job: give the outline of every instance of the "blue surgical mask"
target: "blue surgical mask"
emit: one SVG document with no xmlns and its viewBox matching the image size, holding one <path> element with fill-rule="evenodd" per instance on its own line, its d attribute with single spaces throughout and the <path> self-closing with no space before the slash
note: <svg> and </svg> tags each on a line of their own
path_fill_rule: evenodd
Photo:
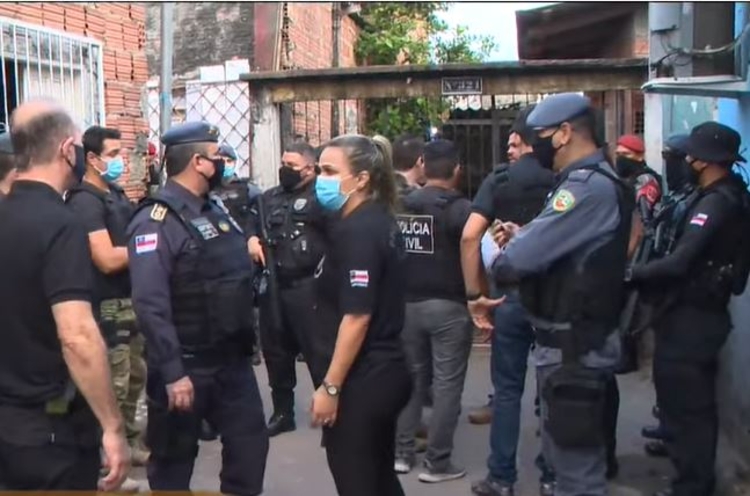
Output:
<svg viewBox="0 0 750 496">
<path fill-rule="evenodd" d="M 324 209 L 335 211 L 340 210 L 345 204 L 350 196 L 341 193 L 341 179 L 321 176 L 317 176 L 315 186 L 315 192 L 317 200 Z"/>
<path fill-rule="evenodd" d="M 225 165 L 223 173 L 223 179 L 229 179 L 233 178 L 234 174 L 234 166 L 230 166 L 227 162 Z"/>
<path fill-rule="evenodd" d="M 103 179 L 108 182 L 113 182 L 120 178 L 125 169 L 124 161 L 122 157 L 119 156 L 106 162 L 107 166 L 106 170 L 100 173 Z"/>
</svg>

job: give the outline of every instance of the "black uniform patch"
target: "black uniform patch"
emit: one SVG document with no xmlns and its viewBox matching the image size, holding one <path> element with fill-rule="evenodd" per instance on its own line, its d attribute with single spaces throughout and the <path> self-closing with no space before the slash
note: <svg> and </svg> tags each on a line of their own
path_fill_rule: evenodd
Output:
<svg viewBox="0 0 750 496">
<path fill-rule="evenodd" d="M 209 240 L 218 237 L 219 233 L 215 226 L 205 217 L 198 217 L 190 221 L 193 226 L 198 230 L 201 235 L 205 240 Z"/>
<path fill-rule="evenodd" d="M 432 215 L 398 215 L 397 220 L 403 236 L 406 252 L 420 254 L 434 254 L 434 219 Z"/>
</svg>

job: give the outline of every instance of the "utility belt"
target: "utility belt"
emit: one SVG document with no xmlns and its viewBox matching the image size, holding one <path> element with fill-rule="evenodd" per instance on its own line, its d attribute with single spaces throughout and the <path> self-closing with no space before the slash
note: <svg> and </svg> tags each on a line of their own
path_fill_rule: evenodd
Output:
<svg viewBox="0 0 750 496">
<path fill-rule="evenodd" d="M 556 349 L 561 349 L 565 346 L 563 333 L 569 333 L 573 332 L 573 328 L 572 324 L 568 322 L 560 323 L 553 322 L 530 314 L 527 319 L 534 329 L 536 340 L 539 346 Z"/>
<path fill-rule="evenodd" d="M 39 446 L 55 444 L 80 447 L 88 449 L 99 446 L 101 433 L 97 421 L 83 396 L 77 393 L 75 386 L 70 380 L 64 392 L 58 397 L 43 403 L 32 405 L 17 405 L 5 403 L 0 406 L 0 435 L 6 443 L 19 446 Z"/>
<path fill-rule="evenodd" d="M 248 355 L 242 346 L 234 346 L 227 344 L 226 346 L 218 347 L 204 348 L 191 350 L 182 349 L 182 361 L 184 366 L 188 369 L 215 368 L 239 361 L 241 361 Z"/>
<path fill-rule="evenodd" d="M 580 361 L 581 351 L 576 345 L 575 330 L 571 322 L 556 323 L 534 316 L 529 316 L 529 321 L 535 330 L 536 340 L 540 346 L 563 350 L 563 365 L 546 377 L 541 387 L 542 397 L 547 405 L 548 414 L 544 420 L 546 430 L 557 445 L 564 448 L 590 448 L 602 446 L 604 442 L 604 409 L 608 377 L 608 373 L 603 370 L 585 367 Z"/>
</svg>

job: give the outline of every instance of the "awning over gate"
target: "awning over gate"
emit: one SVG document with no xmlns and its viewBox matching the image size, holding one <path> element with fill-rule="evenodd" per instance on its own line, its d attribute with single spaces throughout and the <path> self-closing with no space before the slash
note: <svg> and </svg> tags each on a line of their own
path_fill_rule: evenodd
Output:
<svg viewBox="0 0 750 496">
<path fill-rule="evenodd" d="M 249 83 L 251 92 L 257 95 L 264 93 L 271 103 L 323 100 L 338 100 L 478 94 L 490 95 L 539 94 L 575 91 L 638 90 L 648 79 L 648 59 L 581 59 L 577 60 L 537 60 L 498 62 L 478 64 L 454 64 L 423 66 L 412 65 L 394 66 L 371 66 L 363 67 L 250 73 L 241 75 L 240 79 Z"/>
</svg>

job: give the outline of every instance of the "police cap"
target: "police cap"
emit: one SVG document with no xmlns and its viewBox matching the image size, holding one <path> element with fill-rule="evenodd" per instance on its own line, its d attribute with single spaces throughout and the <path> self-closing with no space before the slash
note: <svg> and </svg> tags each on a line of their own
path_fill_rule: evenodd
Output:
<svg viewBox="0 0 750 496">
<path fill-rule="evenodd" d="M 562 93 L 549 96 L 541 101 L 529 115 L 526 122 L 529 127 L 538 130 L 556 127 L 575 118 L 583 115 L 591 110 L 591 102 L 589 98 L 577 93 Z"/>
<path fill-rule="evenodd" d="M 741 143 L 741 138 L 738 132 L 727 126 L 714 121 L 708 121 L 694 127 L 689 136 L 682 145 L 685 153 L 695 159 L 716 164 L 727 163 L 746 162 L 745 158 L 738 153 Z"/>
<path fill-rule="evenodd" d="M 230 145 L 223 143 L 219 148 L 218 155 L 226 158 L 232 161 L 236 161 L 238 157 L 234 148 Z"/>
<path fill-rule="evenodd" d="M 217 127 L 205 122 L 190 122 L 177 125 L 170 128 L 161 138 L 161 142 L 167 147 L 175 145 L 194 143 L 208 142 L 218 143 L 219 137 L 219 131 Z"/>
<path fill-rule="evenodd" d="M 686 155 L 685 146 L 686 143 L 689 138 L 689 134 L 677 134 L 669 137 L 664 143 L 663 150 L 668 153 Z"/>
<path fill-rule="evenodd" d="M 14 150 L 12 144 L 10 132 L 5 132 L 0 133 L 0 153 L 5 154 L 14 154 Z"/>
</svg>

